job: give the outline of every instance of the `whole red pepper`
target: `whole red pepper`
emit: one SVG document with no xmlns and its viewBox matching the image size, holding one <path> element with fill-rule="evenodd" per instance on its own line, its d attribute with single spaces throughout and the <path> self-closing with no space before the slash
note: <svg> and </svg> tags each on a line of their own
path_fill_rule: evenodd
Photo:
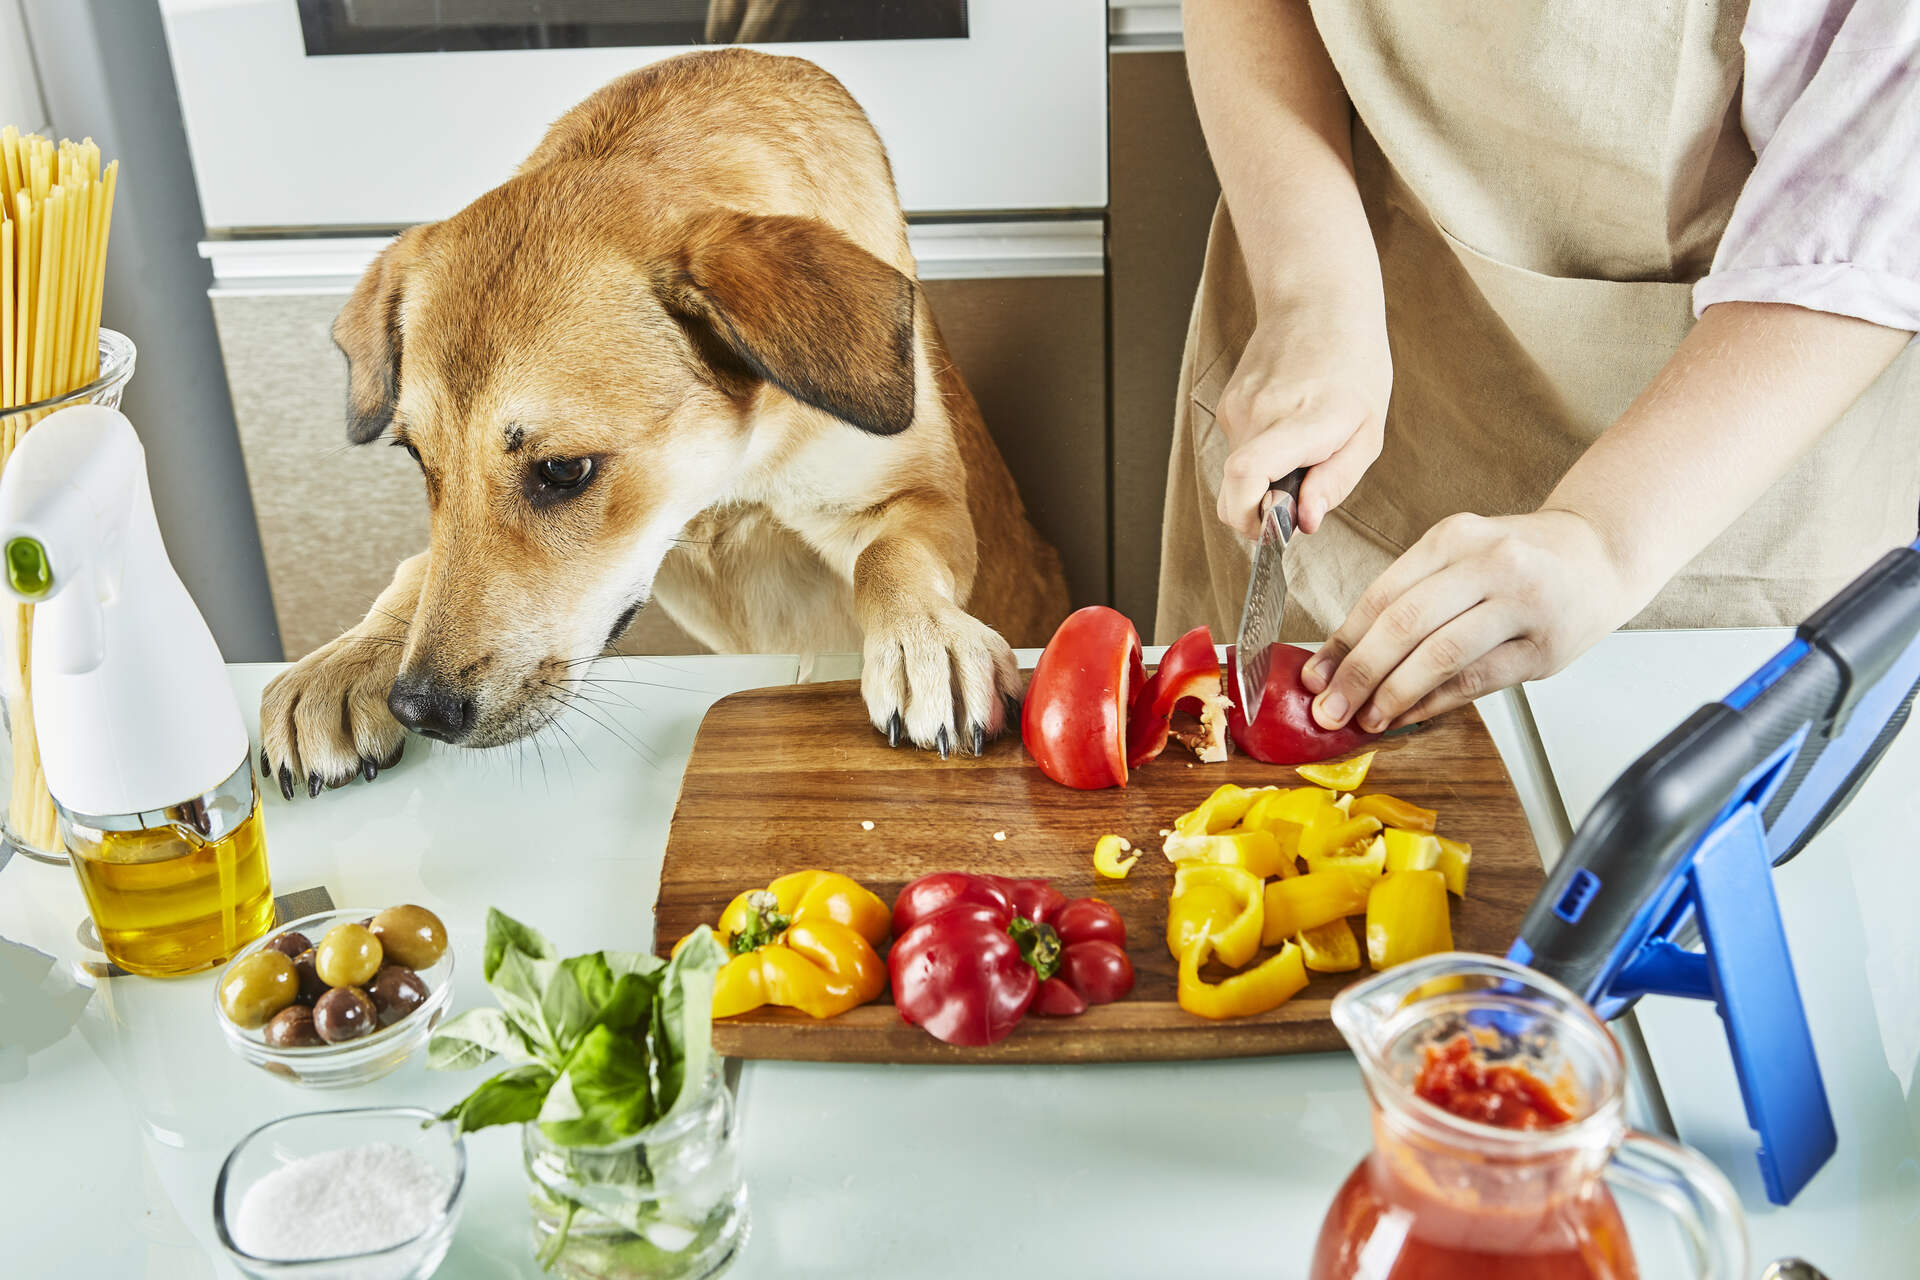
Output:
<svg viewBox="0 0 1920 1280">
<path fill-rule="evenodd" d="M 888 959 L 894 999 L 902 1017 L 950 1044 L 976 1046 L 1003 1040 L 1030 1009 L 1042 1014 L 1071 1015 L 1127 995 L 1135 982 L 1132 966 L 1124 951 L 1125 929 L 1118 915 L 1108 903 L 1090 898 L 1068 900 L 1047 881 L 944 871 L 908 884 L 894 902 L 895 940 Z"/>
<path fill-rule="evenodd" d="M 1227 723 L 1235 746 L 1244 754 L 1265 763 L 1291 765 L 1310 763 L 1348 754 L 1377 736 L 1360 731 L 1351 724 L 1333 732 L 1321 728 L 1311 713 L 1312 695 L 1300 681 L 1300 673 L 1311 653 L 1294 645 L 1272 644 L 1269 670 L 1255 720 L 1250 725 L 1240 704 L 1236 649 L 1229 646 L 1227 686 L 1232 699 Z"/>
</svg>

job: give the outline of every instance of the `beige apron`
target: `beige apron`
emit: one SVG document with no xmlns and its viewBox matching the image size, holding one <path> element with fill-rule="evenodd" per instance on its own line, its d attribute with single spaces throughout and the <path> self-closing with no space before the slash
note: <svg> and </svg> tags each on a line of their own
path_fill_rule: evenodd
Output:
<svg viewBox="0 0 1920 1280">
<path fill-rule="evenodd" d="M 1347 501 L 1314 533 L 1289 547 L 1287 639 L 1324 639 L 1368 584 L 1437 520 L 1458 510 L 1490 515 L 1529 512 L 1670 357 L 1692 323 L 1691 284 L 1705 274 L 1753 157 L 1738 124 L 1744 0 L 1598 0 L 1315 0 L 1314 20 L 1355 107 L 1355 173 L 1381 259 L 1394 378 L 1382 453 Z M 1911 347 L 1768 493 L 1670 582 L 1630 626 L 1750 626 L 1796 622 L 1888 548 L 1913 539 L 1920 494 L 1920 369 Z M 1243 605 L 1252 548 L 1215 518 L 1216 492 L 1229 448 L 1212 413 L 1255 326 L 1244 263 L 1223 201 L 1215 216 L 1184 354 L 1166 506 L 1156 637 L 1163 643 L 1201 622 L 1230 637 Z"/>
</svg>

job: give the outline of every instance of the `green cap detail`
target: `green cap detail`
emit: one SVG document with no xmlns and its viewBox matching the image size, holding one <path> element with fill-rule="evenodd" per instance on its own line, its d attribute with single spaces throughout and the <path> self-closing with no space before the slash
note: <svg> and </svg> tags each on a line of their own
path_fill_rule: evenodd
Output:
<svg viewBox="0 0 1920 1280">
<path fill-rule="evenodd" d="M 35 539 L 23 536 L 11 539 L 5 546 L 6 569 L 10 585 L 15 592 L 31 599 L 41 598 L 49 592 L 54 581 L 44 546 Z"/>
</svg>

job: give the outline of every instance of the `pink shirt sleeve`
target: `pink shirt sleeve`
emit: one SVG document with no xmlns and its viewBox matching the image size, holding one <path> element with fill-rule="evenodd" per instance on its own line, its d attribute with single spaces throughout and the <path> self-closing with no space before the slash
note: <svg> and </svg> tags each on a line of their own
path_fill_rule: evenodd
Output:
<svg viewBox="0 0 1920 1280">
<path fill-rule="evenodd" d="M 1723 300 L 1787 303 L 1907 330 L 1920 330 L 1920 4 L 1912 0 L 1753 0 L 1741 38 L 1746 58 L 1741 121 L 1757 158 L 1707 275 L 1694 289 L 1695 313 Z"/>
</svg>

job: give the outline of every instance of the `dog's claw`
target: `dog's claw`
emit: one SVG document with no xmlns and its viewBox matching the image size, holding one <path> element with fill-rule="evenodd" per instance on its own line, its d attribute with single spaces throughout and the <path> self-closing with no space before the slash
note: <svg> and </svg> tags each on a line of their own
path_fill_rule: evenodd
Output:
<svg viewBox="0 0 1920 1280">
<path fill-rule="evenodd" d="M 324 786 L 323 780 L 318 772 L 310 773 L 307 778 L 307 789 L 309 798 L 317 798 Z"/>
<path fill-rule="evenodd" d="M 900 737 L 904 729 L 903 719 L 900 713 L 896 712 L 891 718 L 887 727 L 887 734 L 889 746 L 893 748 L 897 748 Z"/>
<path fill-rule="evenodd" d="M 376 779 L 379 769 L 379 765 L 373 759 L 364 757 L 360 760 L 360 771 L 365 781 L 370 783 Z"/>
<path fill-rule="evenodd" d="M 984 755 L 987 741 L 985 726 L 975 723 L 972 727 L 971 733 L 972 741 L 972 754 L 977 757 Z"/>
<path fill-rule="evenodd" d="M 289 767 L 283 764 L 278 771 L 278 784 L 285 800 L 290 801 L 294 798 L 293 780 Z"/>
<path fill-rule="evenodd" d="M 263 779 L 272 780 L 273 774 L 267 750 L 263 746 L 260 756 L 260 774 Z"/>
<path fill-rule="evenodd" d="M 937 732 L 935 745 L 939 755 L 944 760 L 949 758 L 951 747 L 947 726 L 941 725 Z"/>
</svg>

